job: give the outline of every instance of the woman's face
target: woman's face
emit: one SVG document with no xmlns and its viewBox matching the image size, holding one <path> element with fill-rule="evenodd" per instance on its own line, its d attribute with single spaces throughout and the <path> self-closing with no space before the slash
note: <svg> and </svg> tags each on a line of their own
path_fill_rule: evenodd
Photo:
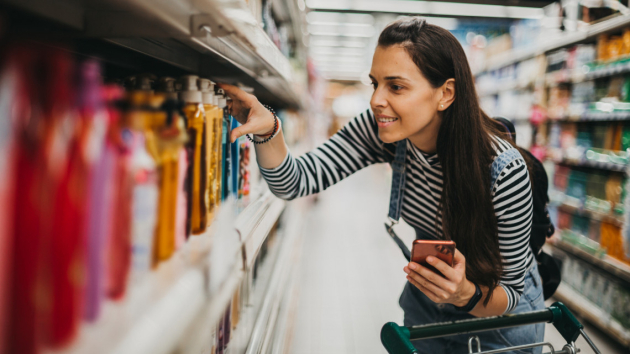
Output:
<svg viewBox="0 0 630 354">
<path fill-rule="evenodd" d="M 438 112 L 447 108 L 453 99 L 445 101 L 444 88 L 447 84 L 439 88 L 433 88 L 407 52 L 402 46 L 395 45 L 387 47 L 378 46 L 375 51 L 370 74 L 374 90 L 370 103 L 378 124 L 380 138 L 383 142 L 390 143 L 408 138 L 418 147 L 427 152 L 434 152 L 439 128 L 441 120 Z"/>
</svg>

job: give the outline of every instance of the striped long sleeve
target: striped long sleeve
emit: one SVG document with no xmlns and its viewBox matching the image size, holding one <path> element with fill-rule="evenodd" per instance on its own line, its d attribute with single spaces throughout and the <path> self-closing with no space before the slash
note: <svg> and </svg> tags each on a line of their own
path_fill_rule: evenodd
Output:
<svg viewBox="0 0 630 354">
<path fill-rule="evenodd" d="M 508 304 L 506 312 L 512 311 L 517 305 L 524 290 L 524 279 L 527 271 L 534 260 L 533 254 L 530 249 L 529 245 L 533 215 L 532 191 L 527 168 L 522 156 L 506 166 L 497 179 L 493 193 L 493 204 L 497 218 L 499 245 L 501 254 L 504 262 L 503 273 L 500 283 L 508 295 Z M 503 150 L 511 147 L 505 142 L 500 142 Z"/>
<path fill-rule="evenodd" d="M 367 111 L 351 120 L 348 124 L 321 146 L 314 150 L 296 159 L 289 153 L 278 167 L 271 169 L 261 169 L 261 173 L 267 182 L 272 192 L 280 198 L 289 200 L 300 197 L 321 192 L 359 170 L 378 162 L 385 162 L 383 155 L 382 144 L 378 138 L 378 128 L 371 112 Z"/>
<path fill-rule="evenodd" d="M 295 158 L 289 153 L 279 167 L 272 169 L 261 169 L 261 173 L 266 180 L 272 192 L 277 196 L 284 199 L 291 199 L 320 192 L 357 171 L 375 163 L 386 162 L 385 154 L 392 154 L 391 147 L 384 147 L 378 136 L 378 126 L 372 113 L 368 110 L 352 120 L 341 130 L 323 145 L 299 158 Z M 492 192 L 494 210 L 497 218 L 500 253 L 504 261 L 504 271 L 499 283 L 508 295 L 507 313 L 516 307 L 523 292 L 525 275 L 534 260 L 529 244 L 533 214 L 532 193 L 525 161 L 521 157 L 505 167 L 498 177 Z M 406 159 L 406 181 L 401 216 L 410 225 L 437 239 L 442 237 L 442 222 L 439 209 L 443 185 L 442 168 L 437 155 L 425 153 L 406 140 L 408 148 Z M 496 137 L 495 146 L 498 154 L 511 148 L 511 144 Z"/>
</svg>

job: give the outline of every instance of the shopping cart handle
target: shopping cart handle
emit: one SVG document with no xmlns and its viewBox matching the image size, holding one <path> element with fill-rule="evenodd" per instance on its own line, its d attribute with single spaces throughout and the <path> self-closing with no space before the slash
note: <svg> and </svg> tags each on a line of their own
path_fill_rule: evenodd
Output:
<svg viewBox="0 0 630 354">
<path fill-rule="evenodd" d="M 460 334 L 472 333 L 533 324 L 538 323 L 552 323 L 568 343 L 575 342 L 584 327 L 561 302 L 556 302 L 547 309 L 525 313 L 511 314 L 494 317 L 480 318 L 408 327 L 400 326 L 391 322 L 384 325 L 381 332 L 381 340 L 384 346 L 390 354 L 406 354 L 417 353 L 410 341 Z"/>
<path fill-rule="evenodd" d="M 417 354 L 417 351 L 411 342 L 408 328 L 403 326 L 399 326 L 395 323 L 389 322 L 382 327 L 381 334 L 381 340 L 388 353 L 393 354 Z"/>
</svg>

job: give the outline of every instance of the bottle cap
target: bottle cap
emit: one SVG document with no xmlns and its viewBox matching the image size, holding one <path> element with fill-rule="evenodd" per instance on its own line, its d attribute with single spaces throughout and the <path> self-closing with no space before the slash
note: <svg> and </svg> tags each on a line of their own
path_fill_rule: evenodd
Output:
<svg viewBox="0 0 630 354">
<path fill-rule="evenodd" d="M 127 78 L 127 87 L 132 91 L 142 91 L 153 92 L 152 84 L 156 81 L 156 76 L 152 74 L 138 74 L 138 75 Z"/>
<path fill-rule="evenodd" d="M 198 82 L 199 88 L 202 93 L 202 100 L 204 104 L 208 104 L 213 105 L 214 103 L 214 88 L 215 84 L 210 80 L 208 79 L 202 78 L 198 80 Z"/>
<path fill-rule="evenodd" d="M 218 90 L 217 88 L 217 96 L 219 97 L 218 102 L 218 106 L 223 109 L 227 104 L 227 101 L 225 97 L 225 92 L 223 89 L 219 88 Z"/>
<path fill-rule="evenodd" d="M 179 90 L 179 98 L 183 101 L 187 103 L 202 103 L 202 93 L 198 89 L 197 83 L 199 78 L 195 75 L 187 75 L 180 77 L 177 83 L 177 87 Z"/>
<path fill-rule="evenodd" d="M 177 100 L 178 99 L 177 94 L 175 91 L 175 83 L 176 79 L 171 77 L 163 77 L 159 79 L 157 89 L 158 92 L 164 93 L 167 99 L 173 99 Z"/>
</svg>

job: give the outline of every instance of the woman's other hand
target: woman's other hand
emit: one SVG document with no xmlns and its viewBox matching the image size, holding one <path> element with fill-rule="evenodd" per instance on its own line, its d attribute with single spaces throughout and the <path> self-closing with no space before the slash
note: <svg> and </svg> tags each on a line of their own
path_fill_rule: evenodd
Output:
<svg viewBox="0 0 630 354">
<path fill-rule="evenodd" d="M 464 307 L 470 301 L 476 290 L 475 285 L 466 279 L 466 260 L 463 254 L 457 249 L 454 255 L 454 265 L 451 267 L 440 259 L 432 256 L 427 257 L 428 264 L 434 267 L 442 273 L 444 277 L 417 263 L 412 262 L 405 266 L 404 270 L 407 274 L 407 279 L 435 303 L 449 303 L 459 307 Z"/>
<path fill-rule="evenodd" d="M 262 105 L 254 95 L 247 93 L 235 86 L 226 84 L 218 84 L 218 86 L 224 90 L 228 97 L 232 100 L 228 102 L 228 106 L 232 115 L 242 125 L 232 130 L 229 141 L 234 142 L 240 137 L 246 134 L 265 135 L 273 133 L 275 123 L 273 114 L 267 108 Z"/>
</svg>

